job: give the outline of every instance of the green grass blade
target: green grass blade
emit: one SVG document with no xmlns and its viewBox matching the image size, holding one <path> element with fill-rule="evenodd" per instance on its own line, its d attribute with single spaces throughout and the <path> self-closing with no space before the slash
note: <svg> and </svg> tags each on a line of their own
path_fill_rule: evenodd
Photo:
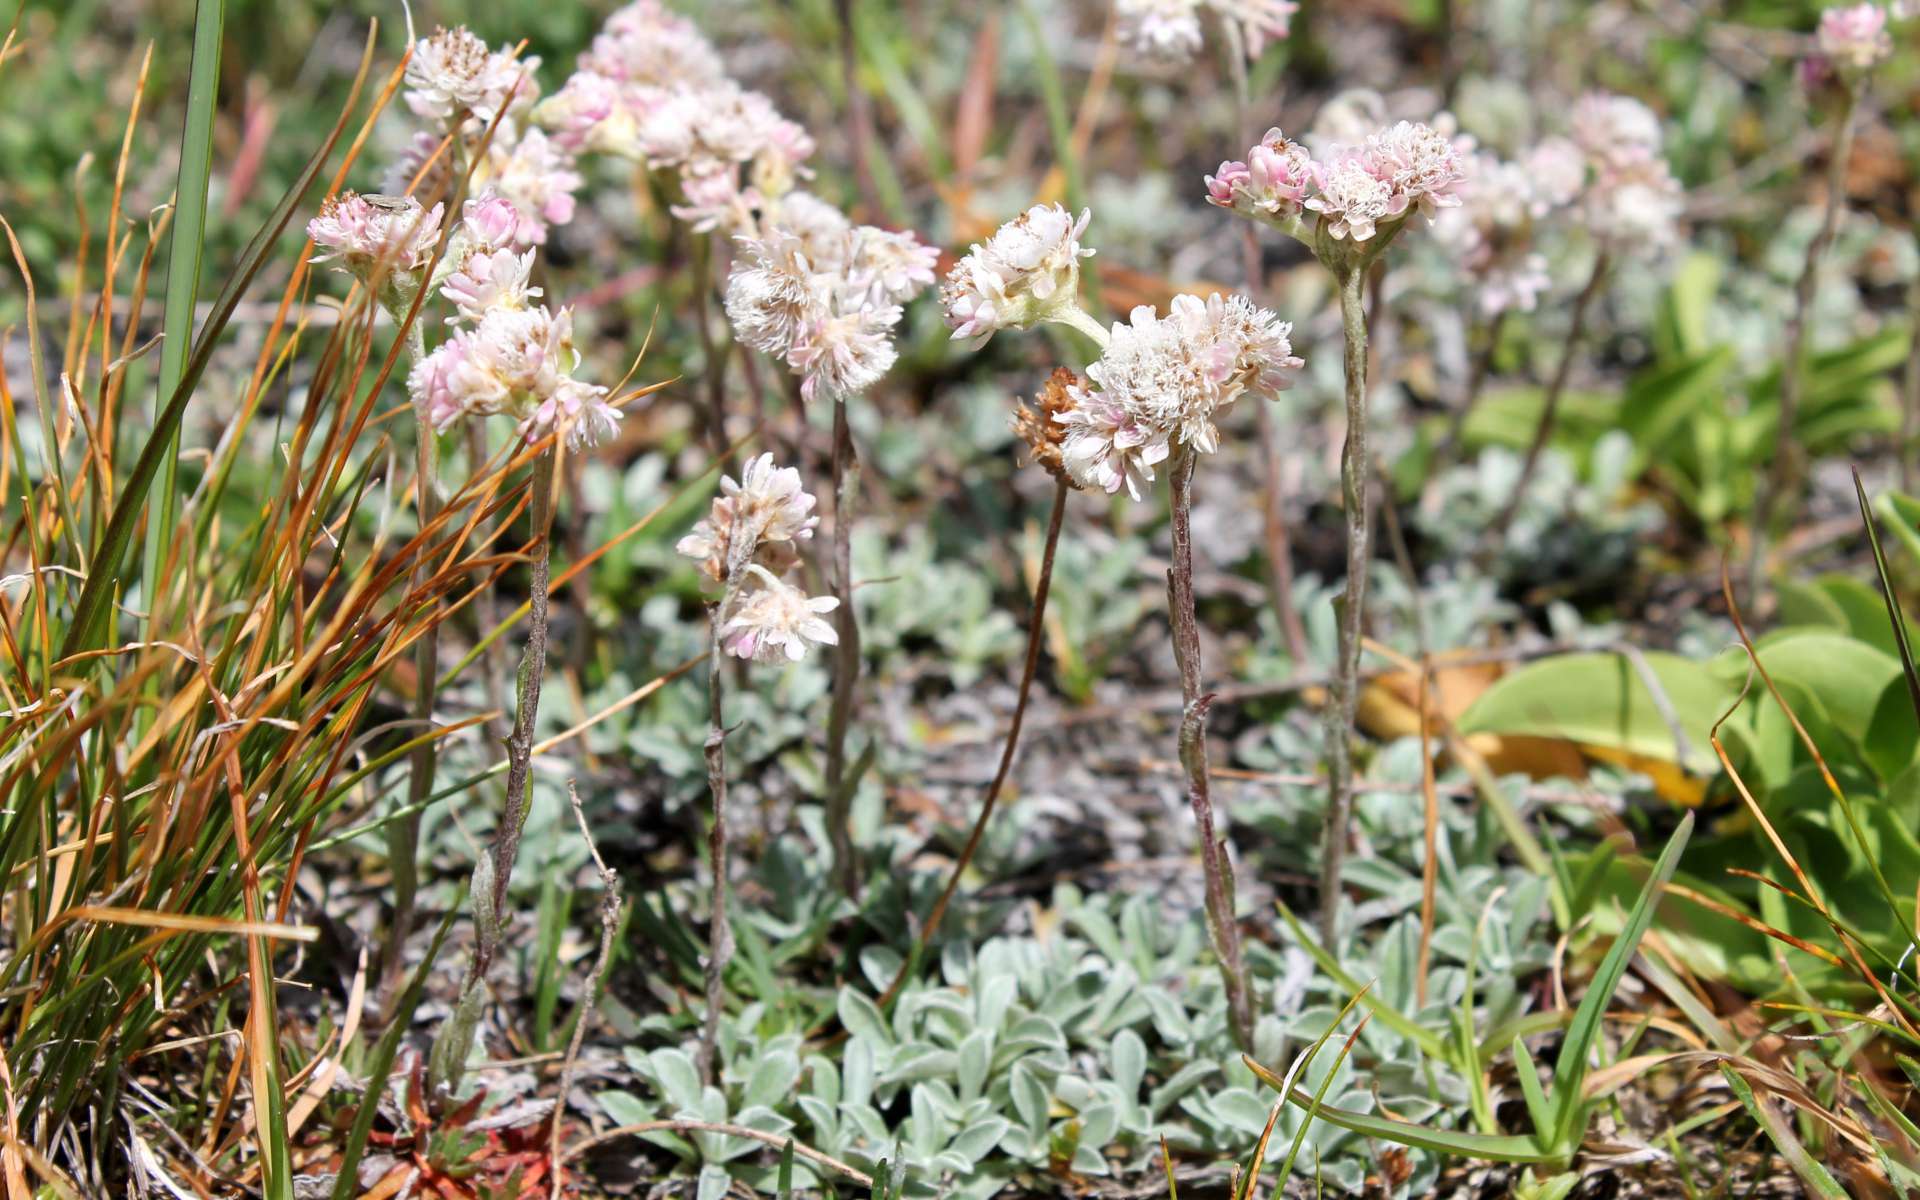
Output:
<svg viewBox="0 0 1920 1200">
<path fill-rule="evenodd" d="M 186 112 L 177 178 L 165 295 L 162 344 L 151 437 L 164 443 L 166 453 L 158 465 L 158 493 L 152 519 L 148 523 L 142 579 L 149 613 L 149 636 L 157 638 L 161 614 L 156 599 L 164 558 L 171 543 L 177 515 L 176 475 L 179 444 L 179 420 L 163 431 L 162 418 L 186 375 L 189 350 L 193 343 L 193 316 L 201 271 L 211 166 L 212 130 L 217 104 L 225 0 L 197 0 Z"/>
<path fill-rule="evenodd" d="M 1317 942 L 1283 902 L 1276 902 L 1277 908 L 1301 945 L 1320 968 L 1340 987 L 1360 999 L 1370 1012 L 1390 1029 L 1413 1042 L 1430 1057 L 1451 1062 L 1452 1056 L 1445 1040 L 1418 1024 L 1381 999 L 1340 966 L 1330 953 Z"/>
<path fill-rule="evenodd" d="M 178 384 L 174 388 L 130 474 L 118 500 L 62 644 L 61 658 L 94 646 L 106 621 L 126 549 L 144 512 L 146 497 L 165 463 L 170 478 L 175 455 L 173 444 L 195 386 L 210 360 L 217 341 L 244 294 L 266 262 L 342 134 L 370 67 L 373 31 L 348 100 L 335 126 L 242 254 L 196 339 Z"/>
<path fill-rule="evenodd" d="M 1607 953 L 1576 1010 L 1554 1070 L 1553 1121 L 1550 1133 L 1554 1144 L 1563 1147 L 1580 1132 L 1572 1127 L 1582 1111 L 1581 1089 L 1591 1048 L 1598 1035 L 1605 1010 L 1643 936 L 1652 923 L 1663 887 L 1671 878 L 1693 829 L 1694 815 L 1688 812 L 1663 851 L 1618 936 Z"/>
</svg>

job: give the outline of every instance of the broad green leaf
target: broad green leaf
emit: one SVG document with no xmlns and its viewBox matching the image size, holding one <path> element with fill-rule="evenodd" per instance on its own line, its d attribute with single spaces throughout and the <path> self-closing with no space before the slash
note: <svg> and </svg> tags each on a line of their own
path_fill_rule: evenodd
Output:
<svg viewBox="0 0 1920 1200">
<path fill-rule="evenodd" d="M 1673 730 L 1634 665 L 1625 654 L 1579 653 L 1540 660 L 1502 679 L 1480 696 L 1459 721 L 1460 731 L 1559 738 L 1621 750 L 1663 762 L 1673 762 L 1699 774 L 1710 774 L 1717 767 L 1710 743 L 1711 727 L 1736 693 L 1704 664 L 1663 652 L 1645 652 L 1646 664 L 1668 699 L 1686 743 L 1685 762 L 1680 762 Z"/>
<path fill-rule="evenodd" d="M 1877 703 L 1887 684 L 1901 675 L 1898 659 L 1868 643 L 1847 635 L 1818 630 L 1786 630 L 1762 639 L 1756 646 L 1759 659 L 1776 682 L 1796 684 L 1818 704 L 1837 731 L 1857 745 L 1864 741 Z M 1771 703 L 1770 697 L 1755 697 L 1758 702 Z"/>
</svg>

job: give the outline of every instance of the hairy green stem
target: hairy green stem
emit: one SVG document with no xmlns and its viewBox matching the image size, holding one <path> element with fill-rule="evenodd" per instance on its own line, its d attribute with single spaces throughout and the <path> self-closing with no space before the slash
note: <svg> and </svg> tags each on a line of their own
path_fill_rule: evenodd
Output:
<svg viewBox="0 0 1920 1200">
<path fill-rule="evenodd" d="M 709 642 L 708 669 L 709 729 L 703 746 L 711 800 L 709 851 L 713 876 L 709 946 L 704 978 L 706 1007 L 695 1062 L 704 1085 L 714 1083 L 717 1040 L 724 998 L 724 973 L 735 949 L 728 910 L 729 869 L 724 746 L 726 731 L 724 722 L 721 630 L 735 591 L 731 579 L 721 598 L 709 605 Z M 736 536 L 735 544 L 748 540 Z"/>
<path fill-rule="evenodd" d="M 826 747 L 826 821 L 836 877 L 844 894 L 857 902 L 862 888 L 850 826 L 852 793 L 858 781 L 846 776 L 846 742 L 855 707 L 855 690 L 860 667 L 859 631 L 853 605 L 850 557 L 850 530 L 853 493 L 857 490 L 857 465 L 848 419 L 846 397 L 835 397 L 832 466 L 834 505 L 833 547 L 835 594 L 839 602 L 834 614 L 837 641 Z"/>
<path fill-rule="evenodd" d="M 411 932 L 418 884 L 418 858 L 421 815 L 417 810 L 392 822 L 387 829 L 387 848 L 394 889 L 392 922 L 384 959 L 383 976 L 390 984 L 398 980 L 404 944 Z M 438 436 L 424 418 L 416 424 L 416 498 L 421 540 L 414 564 L 410 586 L 417 595 L 424 589 L 433 572 L 428 557 L 428 529 L 436 518 L 440 504 L 438 481 Z M 418 734 L 430 733 L 436 688 L 439 622 L 435 621 L 417 638 L 414 655 L 416 686 L 413 713 Z M 431 739 L 423 739 L 410 755 L 407 807 L 421 806 L 433 790 L 438 748 Z"/>
<path fill-rule="evenodd" d="M 1355 262 L 1338 271 L 1339 297 L 1344 336 L 1346 430 L 1341 472 L 1347 528 L 1346 589 L 1339 613 L 1337 660 L 1331 701 L 1324 710 L 1328 764 L 1328 796 L 1323 834 L 1320 929 L 1323 944 L 1336 946 L 1341 873 L 1347 845 L 1353 776 L 1351 741 L 1356 710 L 1370 532 L 1367 409 L 1367 325 L 1362 297 L 1366 267 Z"/>
</svg>

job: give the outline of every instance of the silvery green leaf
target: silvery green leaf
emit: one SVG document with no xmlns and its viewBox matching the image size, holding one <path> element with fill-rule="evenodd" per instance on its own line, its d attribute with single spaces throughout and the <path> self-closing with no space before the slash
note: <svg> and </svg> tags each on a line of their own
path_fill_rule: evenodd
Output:
<svg viewBox="0 0 1920 1200">
<path fill-rule="evenodd" d="M 1119 1124 L 1119 1113 L 1113 1105 L 1101 1102 L 1080 1112 L 1082 1144 L 1102 1149 L 1115 1138 Z"/>
<path fill-rule="evenodd" d="M 696 1200 L 723 1200 L 731 1184 L 731 1179 L 727 1171 L 717 1166 L 704 1166 L 700 1173 L 697 1186 Z"/>
<path fill-rule="evenodd" d="M 961 1044 L 958 1054 L 957 1080 L 961 1099 L 969 1102 L 980 1094 L 985 1085 L 992 1057 L 993 1036 L 985 1029 L 975 1029 Z"/>
<path fill-rule="evenodd" d="M 931 1173 L 943 1176 L 964 1176 L 973 1170 L 974 1163 L 965 1156 L 949 1150 L 943 1150 L 928 1159 L 927 1166 Z"/>
<path fill-rule="evenodd" d="M 1022 1049 L 1066 1049 L 1067 1039 L 1057 1023 L 1037 1014 L 1030 1014 L 1017 1020 L 1007 1034 L 1007 1046 Z"/>
<path fill-rule="evenodd" d="M 648 1058 L 651 1077 L 671 1108 L 696 1110 L 700 1108 L 702 1090 L 698 1074 L 690 1057 L 679 1048 L 665 1047 L 653 1051 Z"/>
<path fill-rule="evenodd" d="M 1095 1102 L 1096 1088 L 1087 1080 L 1075 1074 L 1063 1074 L 1053 1082 L 1053 1093 L 1056 1098 L 1069 1107 L 1078 1110 L 1086 1107 Z"/>
<path fill-rule="evenodd" d="M 873 1108 L 865 1104 L 842 1106 L 841 1117 L 857 1129 L 869 1152 L 873 1153 L 878 1148 L 891 1146 L 893 1137 L 885 1122 Z"/>
<path fill-rule="evenodd" d="M 951 1076 L 957 1070 L 958 1058 L 953 1051 L 939 1049 L 926 1043 L 914 1042 L 898 1048 L 887 1071 L 881 1076 L 881 1082 L 889 1084 L 909 1083 L 921 1080 Z"/>
<path fill-rule="evenodd" d="M 831 1059 L 822 1055 L 808 1055 L 805 1065 L 811 1094 L 831 1104 L 839 1103 L 841 1087 L 839 1070 Z"/>
<path fill-rule="evenodd" d="M 639 1124 L 656 1119 L 656 1111 L 653 1106 L 625 1091 L 611 1090 L 596 1094 L 595 1100 L 613 1123 L 617 1125 Z"/>
<path fill-rule="evenodd" d="M 856 1039 L 849 1042 L 844 1057 L 844 1077 L 842 1085 L 842 1103 L 853 1106 L 865 1106 L 872 1097 L 875 1075 L 875 1059 L 872 1044 L 866 1040 Z"/>
<path fill-rule="evenodd" d="M 1161 989 L 1150 987 L 1140 993 L 1152 1011 L 1155 1029 L 1165 1041 L 1175 1046 L 1185 1046 L 1193 1040 L 1193 1030 L 1185 1012 L 1177 999 Z"/>
<path fill-rule="evenodd" d="M 797 1098 L 797 1104 L 812 1127 L 813 1135 L 819 1149 L 831 1153 L 839 1142 L 839 1128 L 838 1111 L 833 1104 L 815 1095 L 803 1094 Z"/>
<path fill-rule="evenodd" d="M 1147 1055 L 1145 1045 L 1138 1035 L 1132 1029 L 1122 1029 L 1114 1038 L 1111 1044 L 1109 1058 L 1113 1079 L 1121 1091 L 1128 1096 L 1137 1095 L 1145 1073 Z"/>
<path fill-rule="evenodd" d="M 903 961 L 901 955 L 891 947 L 880 944 L 873 944 L 865 948 L 858 957 L 862 972 L 876 992 L 884 993 L 890 985 Z"/>
<path fill-rule="evenodd" d="M 1037 1158 L 1045 1158 L 1039 1149 L 1044 1143 L 1033 1138 L 1023 1126 L 1011 1123 L 997 1143 L 999 1151 L 1017 1162 L 1027 1163 Z"/>
<path fill-rule="evenodd" d="M 1108 1161 L 1097 1149 L 1083 1142 L 1075 1149 L 1071 1162 L 1072 1171 L 1084 1175 L 1107 1175 L 1110 1170 Z"/>
<path fill-rule="evenodd" d="M 997 1033 L 1002 1027 L 1009 1011 L 1017 996 L 1017 983 L 1011 976 L 989 976 L 976 996 L 974 1017 L 977 1028 Z"/>
<path fill-rule="evenodd" d="M 1215 1068 L 1210 1064 L 1202 1062 L 1190 1062 L 1178 1070 L 1163 1083 L 1151 1092 L 1149 1100 L 1150 1110 L 1156 1115 L 1162 1112 L 1167 1106 L 1185 1095 L 1215 1072 Z"/>
<path fill-rule="evenodd" d="M 1231 1087 L 1222 1090 L 1210 1097 L 1208 1103 L 1214 1114 L 1235 1128 L 1257 1137 L 1264 1129 L 1271 1104 L 1248 1088 Z"/>
<path fill-rule="evenodd" d="M 786 1102 L 800 1074 L 800 1063 L 791 1051 L 782 1050 L 763 1054 L 756 1061 L 742 1091 L 742 1102 L 749 1106 L 773 1106 Z"/>
<path fill-rule="evenodd" d="M 946 1121 L 937 1111 L 924 1086 L 916 1086 L 909 1094 L 908 1142 L 917 1161 L 926 1161 L 943 1146 L 951 1132 Z"/>
<path fill-rule="evenodd" d="M 894 1040 L 879 1009 L 867 997 L 850 987 L 843 987 L 838 996 L 836 1010 L 842 1024 L 853 1038 L 868 1041 L 878 1048 L 891 1047 Z"/>
<path fill-rule="evenodd" d="M 1014 1064 L 1011 1073 L 1011 1097 L 1016 1111 L 1029 1132 L 1039 1139 L 1045 1132 L 1049 1105 L 1048 1091 L 1035 1070 L 1024 1060 Z"/>
</svg>

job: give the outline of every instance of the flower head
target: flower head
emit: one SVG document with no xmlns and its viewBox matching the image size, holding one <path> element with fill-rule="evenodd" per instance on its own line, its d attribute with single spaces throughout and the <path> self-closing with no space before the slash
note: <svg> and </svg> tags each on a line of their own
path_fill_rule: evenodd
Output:
<svg viewBox="0 0 1920 1200">
<path fill-rule="evenodd" d="M 1037 205 L 1002 226 L 983 244 L 975 244 L 949 273 L 941 288 L 941 304 L 955 339 L 968 339 L 977 347 L 1001 329 L 1026 329 L 1077 304 L 1079 259 L 1095 253 L 1078 242 L 1091 216 L 1085 209 L 1077 219 L 1059 205 Z"/>
<path fill-rule="evenodd" d="M 1670 244 L 1677 235 L 1682 208 L 1682 190 L 1662 158 L 1651 156 L 1638 160 L 1616 164 L 1601 171 L 1585 195 L 1584 214 L 1589 228 L 1599 237 L 1626 253 L 1642 253 L 1658 250 Z"/>
<path fill-rule="evenodd" d="M 1888 12 L 1875 3 L 1865 2 L 1859 4 L 1831 7 L 1822 12 L 1816 32 L 1816 41 L 1820 54 L 1828 61 L 1844 71 L 1858 74 L 1866 71 L 1891 54 L 1894 47 L 1887 31 Z"/>
<path fill-rule="evenodd" d="M 934 268 L 938 258 L 938 249 L 922 243 L 912 231 L 891 231 L 872 226 L 861 226 L 852 231 L 844 269 L 848 288 L 874 304 L 904 303 L 935 282 Z"/>
<path fill-rule="evenodd" d="M 822 617 L 838 607 L 837 597 L 812 597 L 756 567 L 755 578 L 761 585 L 740 599 L 718 631 L 724 651 L 741 659 L 764 663 L 802 660 L 812 644 L 837 645 L 838 639 L 833 626 Z"/>
<path fill-rule="evenodd" d="M 1053 418 L 1067 430 L 1060 453 L 1063 468 L 1078 486 L 1099 489 L 1112 495 L 1124 487 L 1134 501 L 1142 499 L 1146 486 L 1154 479 L 1153 467 L 1170 456 L 1172 443 L 1166 430 L 1152 428 L 1110 395 L 1076 386 L 1067 393 L 1072 405 Z"/>
<path fill-rule="evenodd" d="M 1176 63 L 1189 61 L 1201 46 L 1200 0 L 1117 0 L 1116 9 L 1119 19 L 1119 35 L 1124 44 L 1139 54 L 1152 59 Z"/>
<path fill-rule="evenodd" d="M 610 400 L 607 388 L 566 377 L 561 379 L 550 394 L 536 404 L 522 422 L 520 432 L 530 439 L 542 437 L 556 429 L 565 429 L 568 448 L 576 450 L 594 446 L 616 434 L 623 414 Z"/>
<path fill-rule="evenodd" d="M 1583 96 L 1574 106 L 1570 120 L 1572 140 L 1597 165 L 1619 163 L 1653 156 L 1659 152 L 1663 139 L 1660 121 L 1657 115 L 1643 103 L 1630 97 L 1594 92 Z"/>
<path fill-rule="evenodd" d="M 1372 173 L 1390 185 L 1392 193 L 1388 208 L 1395 215 L 1415 210 L 1430 219 L 1436 210 L 1460 205 L 1459 189 L 1465 180 L 1464 161 L 1453 141 L 1425 124 L 1402 121 L 1385 131 L 1369 137 L 1364 154 Z"/>
<path fill-rule="evenodd" d="M 446 319 L 449 325 L 463 320 L 477 323 L 488 311 L 499 308 L 522 309 L 542 294 L 542 289 L 529 285 L 535 251 L 529 250 L 518 254 L 508 248 L 490 249 L 477 244 L 466 251 L 457 269 L 441 283 L 441 295 L 456 307 L 457 315 Z"/>
<path fill-rule="evenodd" d="M 1379 223 L 1398 215 L 1393 208 L 1395 196 L 1393 185 L 1376 173 L 1373 162 L 1360 151 L 1346 151 L 1329 163 L 1314 162 L 1315 193 L 1304 204 L 1304 208 L 1321 214 L 1328 235 L 1336 240 L 1351 239 L 1356 243 L 1372 239 Z"/>
<path fill-rule="evenodd" d="M 797 469 L 774 467 L 771 452 L 748 460 L 737 483 L 729 476 L 721 480 L 721 495 L 714 499 L 709 514 L 675 545 L 679 554 L 698 560 L 704 573 L 717 583 L 726 583 L 730 570 L 743 569 L 747 562 L 758 561 L 778 571 L 788 565 L 778 557 L 769 563 L 769 554 L 790 555 L 792 543 L 811 538 L 819 518 L 812 513 L 817 500 L 803 488 Z M 732 561 L 737 547 L 740 562 Z"/>
<path fill-rule="evenodd" d="M 538 95 L 534 75 L 539 65 L 539 58 L 516 59 L 511 53 L 491 51 L 485 42 L 463 27 L 441 30 L 417 43 L 405 70 L 406 102 L 416 115 L 443 124 L 463 112 L 481 121 L 491 121 L 506 106 L 529 106 Z"/>
<path fill-rule="evenodd" d="M 801 395 L 809 403 L 817 397 L 840 398 L 864 393 L 890 369 L 898 356 L 890 333 L 902 316 L 900 307 L 889 305 L 862 305 L 848 311 L 810 317 L 797 328 L 786 358 L 790 367 L 802 376 Z"/>
<path fill-rule="evenodd" d="M 777 227 L 763 238 L 739 237 L 738 254 L 728 277 L 724 306 L 737 337 L 747 345 L 770 355 L 785 356 L 800 328 L 827 315 L 826 279 L 814 270 L 800 238 Z"/>
<path fill-rule="evenodd" d="M 580 60 L 580 67 L 618 81 L 657 86 L 712 83 L 724 77 L 724 67 L 717 52 L 691 21 L 670 12 L 657 0 L 636 0 L 611 15 Z"/>
<path fill-rule="evenodd" d="M 474 328 L 459 330 L 418 363 L 409 374 L 408 387 L 417 409 L 436 429 L 445 430 L 463 416 L 484 416 L 504 412 L 529 412 L 553 398 L 578 361 L 572 344 L 571 311 L 563 308 L 556 314 L 543 307 L 518 309 L 497 307 L 487 310 Z"/>
<path fill-rule="evenodd" d="M 1061 455 L 1077 481 L 1112 492 L 1124 485 L 1137 500 L 1141 485 L 1152 478 L 1151 467 L 1166 458 L 1175 444 L 1209 454 L 1219 447 L 1215 417 L 1247 393 L 1269 398 L 1288 387 L 1303 362 L 1290 351 L 1290 325 L 1240 296 L 1225 299 L 1216 293 L 1204 302 L 1192 295 L 1177 296 L 1165 318 L 1143 306 L 1134 309 L 1127 324 L 1116 323 L 1101 359 L 1086 372 L 1099 391 L 1076 393 L 1074 411 L 1056 418 L 1071 429 Z"/>
<path fill-rule="evenodd" d="M 417 270 L 425 265 L 438 241 L 444 205 L 438 204 L 426 211 L 416 198 L 343 192 L 328 198 L 306 228 L 309 236 L 321 251 L 312 262 L 340 262 L 345 269 L 361 275 L 377 266 L 406 271 Z"/>
<path fill-rule="evenodd" d="M 572 156 L 557 145 L 540 128 L 529 128 L 516 140 L 503 138 L 498 130 L 485 158 L 474 171 L 474 185 L 489 189 L 512 204 L 519 218 L 511 239 L 512 244 L 522 249 L 545 243 L 550 227 L 571 221 L 575 211 L 574 193 L 583 183 Z"/>
<path fill-rule="evenodd" d="M 1305 147 L 1286 138 L 1278 128 L 1270 129 L 1261 143 L 1251 148 L 1245 162 L 1224 162 L 1217 174 L 1206 178 L 1210 203 L 1250 216 L 1282 220 L 1299 216 L 1313 181 L 1313 160 Z"/>
</svg>

